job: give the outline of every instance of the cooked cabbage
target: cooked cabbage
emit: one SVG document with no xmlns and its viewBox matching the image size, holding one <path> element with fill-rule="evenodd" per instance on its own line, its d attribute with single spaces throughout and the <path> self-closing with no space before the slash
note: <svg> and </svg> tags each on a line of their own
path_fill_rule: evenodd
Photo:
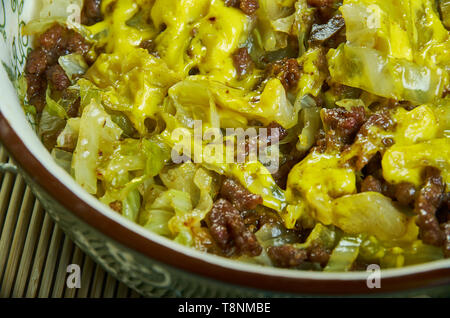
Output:
<svg viewBox="0 0 450 318">
<path fill-rule="evenodd" d="M 354 0 L 332 1 L 321 7 L 312 0 L 258 0 L 259 8 L 252 14 L 232 1 L 214 0 L 102 0 L 100 8 L 103 19 L 89 27 L 78 23 L 82 0 L 44 0 L 38 17 L 23 27 L 23 35 L 39 36 L 56 22 L 79 33 L 81 37 L 57 39 L 62 47 L 31 51 L 24 74 L 15 82 L 27 116 L 37 123 L 37 132 L 55 160 L 89 193 L 127 219 L 183 245 L 248 262 L 268 266 L 294 264 L 299 270 L 350 271 L 370 263 L 392 268 L 436 260 L 448 256 L 448 243 L 441 248 L 422 243 L 423 229 L 414 212 L 413 203 L 401 203 L 397 186 L 408 181 L 418 192 L 423 185 L 423 171 L 430 166 L 439 169 L 447 193 L 450 185 L 450 77 L 448 17 L 448 1 L 416 0 Z M 210 213 L 216 201 L 227 197 L 236 209 L 219 222 L 219 231 L 212 230 Z M 61 67 L 70 80 L 70 86 L 60 91 L 49 67 Z M 306 258 L 300 266 L 297 259 L 279 264 L 275 254 L 289 251 L 299 252 Z M 246 240 L 262 247 L 259 256 L 245 255 L 239 244 Z M 262 203 L 249 211 L 242 204 L 250 194 Z M 83 39 L 91 47 L 87 53 L 64 54 L 81 51 L 64 46 L 77 46 Z M 242 185 L 233 191 L 223 186 L 226 178 Z M 253 144 L 260 146 L 256 155 L 249 148 Z M 244 141 L 238 130 L 252 136 Z M 267 136 L 262 128 L 275 128 Z M 226 239 L 230 249 L 222 247 Z M 442 210 L 435 214 L 442 219 Z M 275 248 L 288 245 L 286 250 Z"/>
<path fill-rule="evenodd" d="M 374 1 L 362 0 L 345 0 L 340 9 L 345 19 L 347 43 L 342 45 L 336 50 L 330 50 L 328 57 L 332 79 L 349 86 L 356 87 L 384 97 L 411 101 L 419 104 L 431 102 L 437 97 L 441 96 L 443 89 L 449 82 L 448 70 L 449 64 L 448 55 L 450 51 L 450 43 L 449 34 L 442 24 L 431 0 L 397 1 L 378 0 Z"/>
</svg>

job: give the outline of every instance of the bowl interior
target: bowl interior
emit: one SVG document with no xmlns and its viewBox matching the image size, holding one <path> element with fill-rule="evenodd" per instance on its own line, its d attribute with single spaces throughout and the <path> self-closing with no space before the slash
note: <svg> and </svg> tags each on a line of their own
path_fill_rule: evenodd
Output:
<svg viewBox="0 0 450 318">
<path fill-rule="evenodd" d="M 34 16 L 39 2 L 35 1 L 9 1 L 1 0 L 0 5 L 0 58 L 2 65 L 0 69 L 0 79 L 2 96 L 0 104 L 0 111 L 31 154 L 40 161 L 43 167 L 59 180 L 62 184 L 73 192 L 77 197 L 95 209 L 105 217 L 112 219 L 128 229 L 137 233 L 142 237 L 167 247 L 172 250 L 184 255 L 197 258 L 205 262 L 240 271 L 295 278 L 303 278 L 319 280 L 366 280 L 368 275 L 366 272 L 334 273 L 303 272 L 283 269 L 262 267 L 257 265 L 247 264 L 200 252 L 177 244 L 170 240 L 150 232 L 115 213 L 81 188 L 66 171 L 57 165 L 40 141 L 26 117 L 21 107 L 14 84 L 15 79 L 19 76 L 25 64 L 27 54 L 31 48 L 31 39 L 22 36 L 20 32 L 22 26 Z M 450 267 L 450 260 L 442 260 L 436 262 L 383 271 L 383 277 L 395 277 L 414 274 L 432 270 Z"/>
</svg>

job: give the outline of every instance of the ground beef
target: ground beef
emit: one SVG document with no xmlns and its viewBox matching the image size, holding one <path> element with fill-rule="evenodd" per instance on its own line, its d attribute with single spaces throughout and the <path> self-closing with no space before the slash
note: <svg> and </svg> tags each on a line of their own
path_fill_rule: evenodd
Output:
<svg viewBox="0 0 450 318">
<path fill-rule="evenodd" d="M 450 192 L 447 192 L 444 194 L 443 203 L 443 208 L 447 210 L 448 213 L 450 210 Z M 446 190 L 448 191 L 448 189 Z"/>
<path fill-rule="evenodd" d="M 221 255 L 222 253 L 221 249 L 218 247 L 216 243 L 212 237 L 208 228 L 204 227 L 196 227 L 192 229 L 194 236 L 193 234 L 193 238 L 194 240 L 193 245 L 195 249 L 200 251 L 218 255 Z"/>
<path fill-rule="evenodd" d="M 371 175 L 369 175 L 362 181 L 361 186 L 361 192 L 368 192 L 372 191 L 373 192 L 377 192 L 382 193 L 383 191 L 383 182 Z"/>
<path fill-rule="evenodd" d="M 447 259 L 448 258 L 450 257 L 450 221 L 446 221 L 448 222 L 441 224 L 441 229 L 444 234 L 444 243 L 443 247 L 444 255 Z"/>
<path fill-rule="evenodd" d="M 366 121 L 366 116 L 364 107 L 353 107 L 350 111 L 343 108 L 324 109 L 323 121 L 325 126 L 332 131 L 329 135 L 334 136 L 335 141 L 339 144 L 351 144 L 354 140 L 356 135 Z"/>
<path fill-rule="evenodd" d="M 80 34 L 72 30 L 69 30 L 67 34 L 68 39 L 67 44 L 66 51 L 64 52 L 71 53 L 76 53 L 84 55 L 89 52 L 90 46 Z"/>
<path fill-rule="evenodd" d="M 439 223 L 444 223 L 448 221 L 450 221 L 450 192 L 446 192 L 443 194 L 442 203 L 436 214 L 436 215 L 438 219 Z M 445 190 L 448 191 L 448 190 L 449 189 Z"/>
<path fill-rule="evenodd" d="M 382 112 L 373 114 L 365 121 L 358 132 L 356 136 L 356 140 L 364 141 L 370 135 L 370 131 L 373 126 L 377 126 L 382 128 L 384 130 L 388 131 L 396 127 L 393 121 L 387 113 Z M 359 171 L 363 169 L 372 159 L 376 154 L 364 152 L 359 152 L 361 153 L 353 158 L 350 163 L 354 166 L 355 170 Z M 385 147 L 391 146 L 393 142 L 389 142 Z M 342 141 L 341 139 L 335 137 L 335 139 Z M 339 145 L 339 142 L 335 143 Z"/>
<path fill-rule="evenodd" d="M 81 14 L 81 23 L 87 25 L 92 25 L 96 23 L 102 21 L 103 17 L 101 10 L 101 0 L 84 0 L 84 5 Z"/>
<path fill-rule="evenodd" d="M 238 77 L 241 78 L 250 72 L 253 65 L 253 62 L 248 52 L 248 48 L 242 47 L 244 48 L 239 48 L 232 56 L 234 65 L 238 74 Z"/>
<path fill-rule="evenodd" d="M 227 178 L 223 181 L 220 192 L 221 197 L 229 201 L 237 210 L 241 211 L 245 211 L 253 209 L 264 201 L 261 196 L 250 193 L 249 191 L 236 181 L 232 179 Z"/>
<path fill-rule="evenodd" d="M 41 47 L 46 53 L 48 58 L 57 58 L 58 55 L 63 55 L 65 52 L 65 48 L 67 45 L 67 29 L 56 22 L 52 27 L 45 31 L 39 38 L 39 42 Z M 56 60 L 50 60 L 49 63 L 54 64 Z"/>
<path fill-rule="evenodd" d="M 111 209 L 119 213 L 122 213 L 122 202 L 120 201 L 113 201 L 115 202 L 111 202 L 109 205 Z"/>
<path fill-rule="evenodd" d="M 283 189 L 286 189 L 288 176 L 291 170 L 299 161 L 300 160 L 293 159 L 289 160 L 280 166 L 276 172 L 272 174 L 272 176 L 274 180 L 279 187 Z"/>
<path fill-rule="evenodd" d="M 46 102 L 45 96 L 47 87 L 47 83 L 46 79 L 45 74 L 41 75 L 31 74 L 26 74 L 27 86 L 27 94 L 29 103 L 35 106 L 38 112 L 41 112 L 45 106 Z"/>
<path fill-rule="evenodd" d="M 317 244 L 313 244 L 309 249 L 308 247 L 308 259 L 310 262 L 317 263 L 324 267 L 326 266 L 329 260 L 331 253 L 331 252 L 321 246 Z"/>
<path fill-rule="evenodd" d="M 77 98 L 75 101 L 75 102 L 72 103 L 67 111 L 67 115 L 71 118 L 73 118 L 78 117 L 79 113 L 80 106 L 81 102 L 81 98 Z"/>
<path fill-rule="evenodd" d="M 288 136 L 288 134 L 287 130 L 282 127 L 281 125 L 274 121 L 273 121 L 266 127 L 267 131 L 267 144 L 270 145 L 276 144 Z M 277 139 L 276 140 L 276 141 L 273 140 Z"/>
<path fill-rule="evenodd" d="M 47 57 L 45 53 L 42 49 L 37 49 L 32 51 L 31 51 L 28 56 L 27 62 L 25 70 L 27 74 L 34 75 L 40 75 L 44 73 L 47 67 Z"/>
<path fill-rule="evenodd" d="M 360 187 L 360 192 L 367 192 L 371 191 L 380 193 L 395 200 L 399 203 L 404 206 L 410 206 L 414 203 L 416 192 L 415 186 L 411 183 L 405 182 L 395 185 L 390 184 L 384 180 L 382 176 L 369 175 L 362 180 Z"/>
<path fill-rule="evenodd" d="M 66 28 L 57 23 L 55 23 L 39 37 L 37 48 L 29 53 L 25 69 L 25 75 L 27 82 L 27 96 L 30 103 L 35 106 L 38 112 L 42 111 L 45 105 L 45 98 L 48 81 L 54 88 L 61 91 L 65 89 L 70 85 L 70 81 L 67 76 L 58 63 L 58 57 L 73 53 L 77 53 L 85 55 L 89 50 L 90 46 L 81 35 L 74 31 Z"/>
<path fill-rule="evenodd" d="M 307 0 L 307 4 L 311 6 L 319 8 L 322 7 L 326 7 L 333 6 L 334 2 L 334 0 Z"/>
<path fill-rule="evenodd" d="M 257 210 L 253 210 L 245 212 L 243 217 L 244 219 L 244 223 L 250 231 L 254 233 L 260 229 L 260 228 L 266 224 L 281 224 L 282 222 L 278 214 L 274 211 L 267 209 L 259 209 Z"/>
<path fill-rule="evenodd" d="M 376 154 L 371 157 L 371 158 L 362 170 L 362 173 L 366 176 L 372 175 L 374 177 L 378 179 L 383 179 L 381 161 L 382 161 L 382 157 L 380 152 L 377 152 Z"/>
<path fill-rule="evenodd" d="M 256 154 L 259 151 L 264 151 L 266 147 L 277 144 L 282 140 L 287 137 L 288 133 L 286 129 L 285 129 L 280 125 L 276 122 L 272 122 L 267 126 L 261 128 L 266 130 L 264 134 L 263 134 L 260 127 L 256 135 L 257 136 L 251 136 L 245 139 L 245 147 L 244 149 L 246 158 L 252 152 Z"/>
<path fill-rule="evenodd" d="M 280 267 L 289 268 L 296 267 L 300 265 L 305 262 L 317 263 L 324 267 L 326 266 L 330 258 L 331 252 L 319 244 L 313 244 L 305 249 L 297 248 L 289 244 L 287 244 L 280 246 L 272 246 L 267 249 L 268 255 L 271 259 L 275 266 Z"/>
<path fill-rule="evenodd" d="M 153 40 L 149 39 L 150 40 L 145 40 L 141 42 L 140 47 L 146 50 L 152 55 L 159 58 L 159 55 L 157 51 L 155 42 Z"/>
<path fill-rule="evenodd" d="M 274 265 L 278 267 L 289 268 L 296 267 L 300 265 L 308 259 L 308 252 L 304 249 L 300 249 L 288 244 L 280 246 L 273 246 L 268 248 L 267 252 Z"/>
<path fill-rule="evenodd" d="M 245 226 L 243 218 L 238 210 L 228 201 L 224 199 L 219 199 L 214 204 L 212 209 L 207 218 L 207 222 L 211 236 L 226 255 L 229 255 L 233 253 L 249 255 L 250 256 L 258 256 L 262 252 L 262 248 L 259 244 L 254 234 Z"/>
<path fill-rule="evenodd" d="M 410 183 L 406 182 L 403 182 L 395 186 L 395 197 L 399 203 L 405 206 L 409 206 L 410 205 L 414 202 L 416 193 L 416 190 L 414 185 Z"/>
<path fill-rule="evenodd" d="M 436 211 L 441 205 L 445 188 L 445 186 L 439 170 L 433 167 L 427 167 L 424 172 L 424 178 L 425 182 L 416 199 L 415 202 L 414 212 L 418 215 L 416 222 L 420 229 L 420 234 L 424 243 L 437 246 L 441 246 L 443 244 L 445 237 L 439 226 L 436 216 Z"/>
<path fill-rule="evenodd" d="M 232 6 L 230 7 L 240 8 L 245 14 L 250 15 L 254 14 L 259 7 L 259 3 L 258 0 L 225 0 L 226 7 L 227 6 Z"/>
<path fill-rule="evenodd" d="M 415 187 L 412 183 L 405 182 L 395 185 L 388 183 L 383 177 L 381 163 L 382 158 L 380 153 L 378 151 L 377 154 L 373 156 L 362 170 L 363 173 L 366 177 L 362 181 L 360 185 L 360 192 L 365 192 L 369 191 L 378 192 L 396 201 L 405 206 L 409 206 L 414 203 L 416 191 Z"/>
<path fill-rule="evenodd" d="M 272 76 L 279 78 L 284 87 L 286 91 L 292 88 L 296 87 L 299 81 L 301 73 L 301 68 L 296 58 L 285 58 L 281 60 L 270 64 L 269 63 L 268 69 L 268 73 L 269 77 Z"/>
<path fill-rule="evenodd" d="M 387 113 L 383 112 L 379 112 L 381 113 L 376 113 L 370 116 L 361 128 L 360 133 L 361 134 L 367 136 L 369 133 L 370 128 L 373 126 L 377 126 L 385 130 L 390 130 L 396 126 L 390 116 Z"/>
<path fill-rule="evenodd" d="M 51 84 L 53 88 L 59 91 L 62 91 L 69 87 L 71 83 L 70 80 L 63 69 L 59 64 L 55 64 L 47 69 L 46 74 L 47 81 Z"/>
</svg>

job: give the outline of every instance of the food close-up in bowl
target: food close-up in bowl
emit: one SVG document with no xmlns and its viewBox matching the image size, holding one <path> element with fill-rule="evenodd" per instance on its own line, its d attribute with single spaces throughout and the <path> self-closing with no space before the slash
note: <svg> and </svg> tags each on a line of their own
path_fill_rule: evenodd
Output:
<svg viewBox="0 0 450 318">
<path fill-rule="evenodd" d="M 58 165 L 88 194 L 116 216 L 133 222 L 143 231 L 149 231 L 208 257 L 213 255 L 257 268 L 270 268 L 319 273 L 367 272 L 368 267 L 383 270 L 403 270 L 426 264 L 439 264 L 439 268 L 449 269 L 450 241 L 450 1 L 421 0 L 129 0 L 47 0 L 35 5 L 34 12 L 19 28 L 20 36 L 29 40 L 20 69 L 13 70 L 14 84 L 27 122 Z"/>
</svg>

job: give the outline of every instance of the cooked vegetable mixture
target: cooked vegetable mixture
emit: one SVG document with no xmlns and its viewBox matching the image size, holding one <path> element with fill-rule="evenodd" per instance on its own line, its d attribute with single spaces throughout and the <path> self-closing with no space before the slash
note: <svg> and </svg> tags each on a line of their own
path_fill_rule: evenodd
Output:
<svg viewBox="0 0 450 318">
<path fill-rule="evenodd" d="M 35 37 L 35 47 L 29 54 L 24 73 L 17 83 L 27 117 L 56 161 L 89 193 L 118 213 L 149 230 L 195 249 L 251 263 L 295 269 L 323 271 L 345 271 L 364 270 L 368 264 L 378 264 L 383 268 L 394 268 L 442 259 L 450 255 L 450 0 L 412 0 L 42 0 L 40 16 L 23 27 L 23 34 Z M 241 143 L 245 151 L 244 160 L 221 161 L 206 152 L 212 140 L 187 140 L 198 149 L 177 163 L 173 155 L 179 140 L 174 132 L 180 131 L 194 137 L 197 123 L 203 131 L 211 128 L 223 133 L 230 128 L 255 129 L 257 142 L 250 137 Z M 250 147 L 263 141 L 266 151 L 277 154 L 279 169 L 270 172 L 266 163 L 249 155 Z M 234 147 L 235 135 L 227 135 L 218 148 Z M 81 15 L 66 9 L 79 5 Z"/>
</svg>

